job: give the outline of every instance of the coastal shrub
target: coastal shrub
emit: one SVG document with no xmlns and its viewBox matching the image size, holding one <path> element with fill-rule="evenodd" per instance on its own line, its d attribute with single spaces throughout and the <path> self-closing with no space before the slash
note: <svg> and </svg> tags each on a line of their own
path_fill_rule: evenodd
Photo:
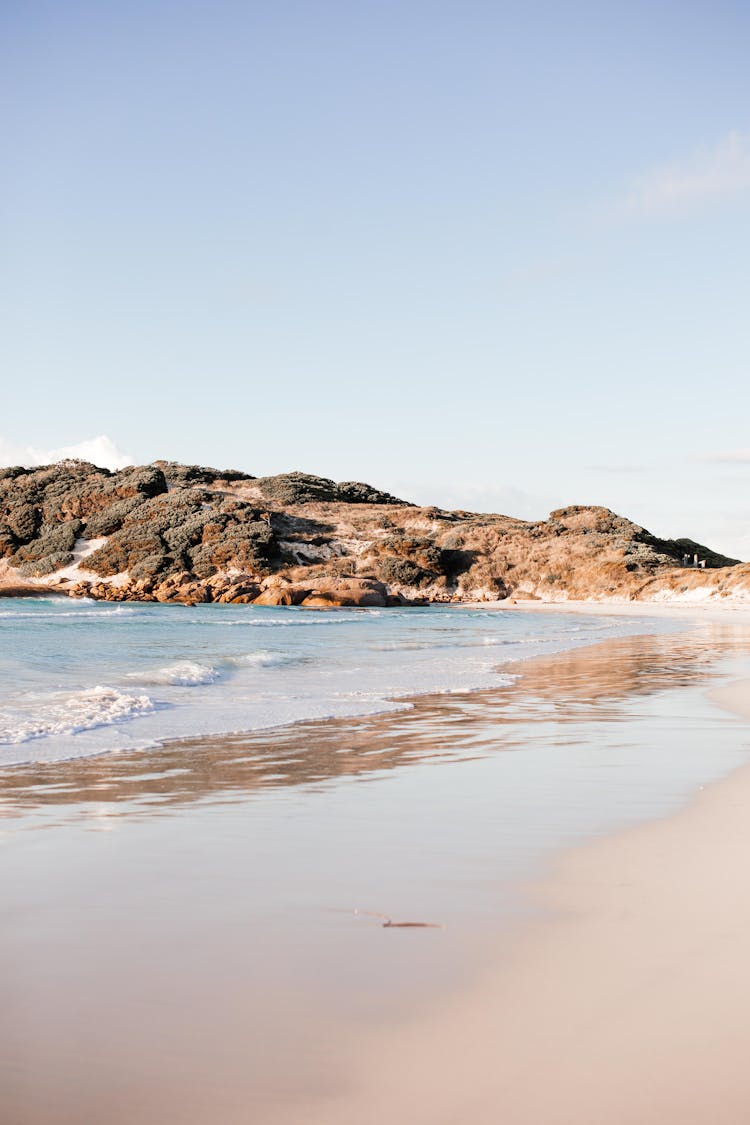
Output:
<svg viewBox="0 0 750 1125">
<path fill-rule="evenodd" d="M 79 519 L 46 527 L 36 539 L 20 547 L 16 553 L 15 558 L 20 563 L 36 560 L 62 552 L 67 553 L 72 551 L 83 526 Z"/>
<path fill-rule="evenodd" d="M 174 562 L 170 557 L 162 553 L 154 552 L 143 557 L 137 562 L 127 568 L 131 578 L 135 581 L 149 581 L 163 576 L 175 569 Z"/>
<path fill-rule="evenodd" d="M 126 498 L 132 495 L 138 495 L 148 498 L 154 497 L 167 492 L 167 483 L 163 472 L 155 466 L 149 465 L 123 469 L 111 475 L 112 491 L 117 493 L 120 498 Z"/>
<path fill-rule="evenodd" d="M 240 470 L 230 469 L 219 470 L 217 480 L 226 481 L 230 483 L 241 481 L 252 481 L 257 478 L 253 475 Z"/>
<path fill-rule="evenodd" d="M 412 506 L 406 501 L 401 500 L 386 492 L 377 489 L 365 483 L 353 481 L 355 482 L 342 482 L 336 486 L 337 498 L 340 502 L 360 504 L 376 504 L 406 506 Z"/>
<path fill-rule="evenodd" d="M 140 563 L 152 556 L 163 557 L 166 553 L 165 546 L 159 535 L 139 527 L 123 526 L 120 530 L 112 534 L 104 545 L 87 557 L 86 567 L 103 577 L 107 577 L 126 571 L 131 571 Z"/>
<path fill-rule="evenodd" d="M 459 577 L 458 581 L 460 589 L 465 593 L 475 590 L 484 589 L 490 590 L 498 599 L 508 596 L 508 587 L 504 579 L 504 575 L 499 570 L 498 564 L 485 558 L 480 558 L 473 566 Z"/>
<path fill-rule="evenodd" d="M 249 521 L 258 519 L 260 514 L 256 506 L 245 501 L 231 496 L 224 496 L 213 493 L 205 493 L 205 497 L 212 504 L 212 509 L 222 517 L 229 517 L 238 521 Z"/>
<path fill-rule="evenodd" d="M 110 535 L 119 530 L 126 518 L 142 501 L 137 495 L 129 498 L 118 500 L 88 517 L 86 523 L 86 538 L 94 539 Z"/>
<path fill-rule="evenodd" d="M 406 502 L 400 500 L 363 482 L 345 482 L 338 484 L 330 479 L 296 471 L 290 473 L 257 479 L 257 483 L 265 496 L 289 504 L 299 504 L 311 502 L 340 502 L 358 504 L 387 504 L 405 506 Z"/>
<path fill-rule="evenodd" d="M 176 553 L 185 552 L 190 548 L 202 542 L 203 535 L 207 522 L 206 513 L 200 510 L 189 514 L 183 521 L 166 528 L 163 532 L 164 540 L 171 551 Z"/>
<path fill-rule="evenodd" d="M 442 550 L 432 542 L 428 541 L 424 541 L 414 545 L 413 555 L 407 545 L 408 557 L 424 569 L 438 573 L 442 573 L 444 561 Z"/>
<path fill-rule="evenodd" d="M 236 470 L 227 469 L 223 470 L 195 465 L 184 465 L 174 462 L 166 462 L 160 461 L 155 464 L 163 473 L 168 484 L 174 486 L 181 487 L 199 484 L 212 484 L 219 480 L 230 482 L 255 479 L 252 475 Z"/>
<path fill-rule="evenodd" d="M 0 510 L 5 509 L 6 517 L 10 516 L 12 522 L 14 512 L 20 516 L 23 509 L 35 511 L 36 532 L 42 524 L 62 522 L 82 514 L 77 497 L 92 491 L 104 477 L 94 466 L 77 462 L 67 467 L 51 466 L 19 473 L 13 472 L 0 479 Z M 25 534 L 19 538 L 27 538 Z"/>
<path fill-rule="evenodd" d="M 257 573 L 268 569 L 273 560 L 277 557 L 278 545 L 272 529 L 263 521 L 253 521 L 245 523 L 229 523 L 220 537 L 188 551 L 194 573 L 199 577 L 212 573 L 217 569 L 225 569 L 229 566 L 235 566 L 250 573 Z"/>
<path fill-rule="evenodd" d="M 202 544 L 191 549 L 189 553 L 189 560 L 188 569 L 198 578 L 208 578 L 217 572 L 218 567 L 214 559 L 214 546 L 210 544 Z"/>
<path fill-rule="evenodd" d="M 7 525 L 0 523 L 0 558 L 7 557 L 14 555 L 16 550 L 19 545 L 15 537 L 7 526 Z"/>
<path fill-rule="evenodd" d="M 23 563 L 17 568 L 24 577 L 43 577 L 71 564 L 74 558 L 73 554 L 68 552 L 56 552 L 37 559 Z"/>
<path fill-rule="evenodd" d="M 111 518 L 103 517 L 102 527 L 111 525 L 136 507 L 139 503 L 166 492 L 166 483 L 161 472 L 149 465 L 110 473 L 105 470 L 97 470 L 86 478 L 77 482 L 68 480 L 65 495 L 58 495 L 55 487 L 47 488 L 45 499 L 45 518 L 53 518 L 54 509 L 87 519 L 91 519 L 100 513 L 112 509 Z M 101 529 L 98 534 L 108 534 Z"/>
<path fill-rule="evenodd" d="M 289 504 L 298 504 L 316 501 L 321 502 L 333 501 L 337 499 L 337 484 L 332 480 L 296 471 L 269 477 L 258 478 L 257 482 L 264 496 Z"/>
<path fill-rule="evenodd" d="M 44 523 L 53 523 L 66 520 L 72 517 L 79 518 L 87 513 L 87 504 L 91 496 L 95 495 L 107 478 L 94 469 L 77 466 L 65 475 L 50 473 L 47 480 L 38 482 L 42 487 L 38 502 L 41 507 Z"/>
<path fill-rule="evenodd" d="M 408 586 L 419 586 L 426 585 L 434 579 L 435 575 L 408 559 L 392 556 L 388 556 L 378 561 L 379 578 L 387 584 L 396 584 Z"/>
<path fill-rule="evenodd" d="M 29 503 L 21 502 L 10 507 L 6 517 L 6 524 L 12 534 L 19 543 L 24 543 L 33 539 L 37 532 L 42 520 L 41 512 Z"/>
<path fill-rule="evenodd" d="M 441 548 L 440 553 L 440 570 L 453 585 L 459 576 L 469 570 L 476 561 L 477 555 L 476 551 Z"/>
<path fill-rule="evenodd" d="M 168 485 L 175 486 L 182 486 L 198 484 L 210 484 L 214 482 L 219 474 L 213 469 L 196 465 L 183 465 L 173 462 L 160 462 L 159 467 L 163 472 Z"/>
<path fill-rule="evenodd" d="M 104 577 L 128 571 L 134 579 L 147 579 L 177 573 L 192 573 L 201 578 L 210 577 L 217 569 L 233 566 L 254 571 L 267 567 L 276 555 L 277 545 L 274 534 L 268 523 L 257 519 L 257 510 L 246 502 L 224 497 L 218 497 L 200 487 L 187 487 L 146 497 L 141 493 L 117 500 L 89 518 L 87 525 L 87 536 L 109 535 L 108 542 L 87 558 L 87 567 Z"/>
<path fill-rule="evenodd" d="M 146 527 L 154 534 L 162 535 L 175 530 L 191 521 L 195 515 L 202 512 L 202 493 L 197 491 L 189 491 L 168 493 L 151 498 L 140 503 L 125 521 L 123 527 Z"/>
<path fill-rule="evenodd" d="M 407 538 L 403 534 L 390 537 L 383 542 L 384 549 L 389 553 L 408 560 L 424 570 L 447 578 L 452 585 L 458 576 L 468 570 L 475 560 L 476 552 L 443 547 L 439 546 L 430 539 L 419 539 Z"/>
</svg>

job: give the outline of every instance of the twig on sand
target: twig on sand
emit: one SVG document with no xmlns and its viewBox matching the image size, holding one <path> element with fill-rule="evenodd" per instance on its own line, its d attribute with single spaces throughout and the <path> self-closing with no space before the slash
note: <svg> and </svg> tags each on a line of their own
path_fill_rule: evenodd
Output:
<svg viewBox="0 0 750 1125">
<path fill-rule="evenodd" d="M 381 924 L 383 928 L 445 928 L 443 923 L 439 923 L 416 921 L 393 921 L 391 917 L 383 913 L 357 909 L 356 907 L 353 912 L 356 915 L 362 915 L 385 919 Z"/>
</svg>

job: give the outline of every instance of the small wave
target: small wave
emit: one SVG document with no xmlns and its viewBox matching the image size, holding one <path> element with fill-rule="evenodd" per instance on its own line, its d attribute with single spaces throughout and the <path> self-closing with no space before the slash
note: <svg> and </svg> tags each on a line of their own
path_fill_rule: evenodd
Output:
<svg viewBox="0 0 750 1125">
<path fill-rule="evenodd" d="M 301 610 L 281 617 L 284 611 L 282 607 L 274 607 L 272 612 L 280 614 L 278 618 L 251 616 L 230 618 L 217 614 L 213 617 L 205 616 L 191 618 L 185 623 L 203 626 L 230 627 L 248 627 L 274 629 L 342 626 L 357 621 L 363 621 L 368 617 L 372 617 L 372 611 L 365 609 L 349 612 L 344 608 L 331 611 L 331 617 L 324 617 L 323 613 L 329 611 L 317 611 Z"/>
<path fill-rule="evenodd" d="M 22 618 L 28 621 L 68 619 L 72 618 L 82 620 L 88 620 L 96 618 L 127 617 L 134 616 L 138 611 L 134 607 L 126 606 L 118 606 L 114 608 L 91 610 L 84 609 L 53 611 L 0 610 L 0 618 Z"/>
<path fill-rule="evenodd" d="M 303 663 L 305 658 L 295 653 L 262 649 L 256 651 L 226 658 L 228 664 L 243 667 L 254 667 L 271 668 Z"/>
<path fill-rule="evenodd" d="M 187 660 L 178 662 L 144 673 L 130 673 L 129 678 L 136 679 L 146 684 L 181 686 L 187 687 L 205 685 L 215 682 L 219 677 L 219 672 L 211 666 L 201 664 L 197 662 Z"/>
<path fill-rule="evenodd" d="M 127 720 L 137 715 L 153 711 L 153 703 L 147 695 L 132 696 L 108 687 L 98 685 L 92 688 L 72 693 L 56 693 L 45 701 L 39 700 L 30 701 L 27 711 L 5 709 L 0 712 L 0 743 L 15 744 L 50 736 L 69 735 Z"/>
</svg>

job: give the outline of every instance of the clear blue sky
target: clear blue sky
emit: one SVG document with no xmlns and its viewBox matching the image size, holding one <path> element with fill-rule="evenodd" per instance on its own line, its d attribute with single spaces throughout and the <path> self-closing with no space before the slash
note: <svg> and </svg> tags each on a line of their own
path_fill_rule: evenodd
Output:
<svg viewBox="0 0 750 1125">
<path fill-rule="evenodd" d="M 602 502 L 663 533 L 691 534 L 750 558 L 750 323 L 747 286 L 750 279 L 750 9 L 746 3 L 589 3 L 379 2 L 42 3 L 0 7 L 0 92 L 3 152 L 0 358 L 3 374 L 0 455 L 8 460 L 21 448 L 56 449 L 103 433 L 140 462 L 162 457 L 234 466 L 259 474 L 299 468 L 341 479 L 366 479 L 415 499 L 536 516 L 563 502 Z"/>
</svg>

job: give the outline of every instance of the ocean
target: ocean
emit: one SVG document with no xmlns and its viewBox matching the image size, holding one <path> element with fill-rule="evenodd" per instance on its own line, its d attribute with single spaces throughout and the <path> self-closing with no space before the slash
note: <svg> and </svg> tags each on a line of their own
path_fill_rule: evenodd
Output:
<svg viewBox="0 0 750 1125">
<path fill-rule="evenodd" d="M 501 665 L 508 661 L 575 648 L 613 637 L 675 630 L 676 623 L 632 620 L 614 616 L 560 615 L 445 607 L 317 612 L 297 608 L 209 605 L 116 604 L 55 598 L 0 599 L 0 765 L 55 761 L 103 753 L 152 747 L 171 739 L 267 729 L 306 720 L 364 715 L 406 708 L 410 696 L 492 688 L 510 682 Z"/>
</svg>

